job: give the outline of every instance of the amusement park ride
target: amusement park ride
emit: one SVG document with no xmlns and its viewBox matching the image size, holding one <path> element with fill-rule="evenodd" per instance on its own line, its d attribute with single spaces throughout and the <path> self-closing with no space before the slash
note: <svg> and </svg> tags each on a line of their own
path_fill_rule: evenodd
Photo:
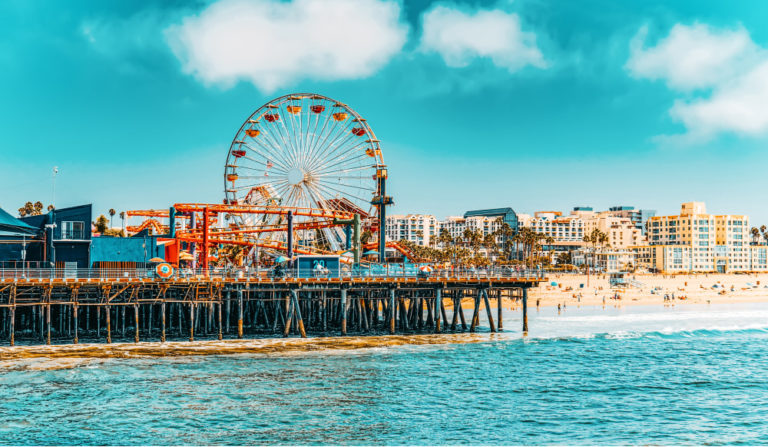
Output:
<svg viewBox="0 0 768 447">
<path fill-rule="evenodd" d="M 286 95 L 272 100 L 255 111 L 240 127 L 228 151 L 224 168 L 224 201 L 220 204 L 177 203 L 167 210 L 135 210 L 126 212 L 127 217 L 145 218 L 140 224 L 127 226 L 128 234 L 135 234 L 144 230 L 168 236 L 158 241 L 166 246 L 166 261 L 176 264 L 185 256 L 197 266 L 207 269 L 215 254 L 225 247 L 240 246 L 249 251 L 242 262 L 246 265 L 258 262 L 259 251 L 272 257 L 285 256 L 290 259 L 296 254 L 323 255 L 340 255 L 342 262 L 358 264 L 365 249 L 384 263 L 386 248 L 393 248 L 412 260 L 414 255 L 405 247 L 385 240 L 386 207 L 393 201 L 386 193 L 387 170 L 379 142 L 366 120 L 345 104 L 321 95 L 303 93 Z M 370 234 L 375 242 L 361 244 L 362 233 Z"/>
</svg>

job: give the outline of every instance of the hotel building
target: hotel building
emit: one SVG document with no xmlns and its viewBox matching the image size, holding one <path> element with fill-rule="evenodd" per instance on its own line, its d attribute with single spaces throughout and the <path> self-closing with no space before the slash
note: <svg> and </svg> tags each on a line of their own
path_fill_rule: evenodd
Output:
<svg viewBox="0 0 768 447">
<path fill-rule="evenodd" d="M 406 215 L 393 215 L 387 216 L 386 221 L 387 225 L 386 232 L 386 237 L 388 241 L 394 241 L 407 240 L 422 246 L 430 246 L 436 243 L 436 238 L 439 233 L 437 220 L 434 215 L 416 214 L 410 214 Z"/>
<path fill-rule="evenodd" d="M 689 272 L 728 272 L 764 270 L 765 267 L 760 268 L 761 253 L 765 252 L 760 245 L 751 247 L 749 243 L 750 233 L 749 218 L 745 215 L 712 215 L 707 213 L 704 202 L 688 202 L 683 204 L 679 215 L 649 217 L 648 223 L 648 245 L 634 247 L 639 264 L 656 271 L 668 273 Z"/>
</svg>

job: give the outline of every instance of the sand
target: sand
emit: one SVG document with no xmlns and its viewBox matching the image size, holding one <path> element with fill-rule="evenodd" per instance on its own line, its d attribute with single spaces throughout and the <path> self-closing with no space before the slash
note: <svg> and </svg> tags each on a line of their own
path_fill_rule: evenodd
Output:
<svg viewBox="0 0 768 447">
<path fill-rule="evenodd" d="M 594 305 L 637 304 L 641 305 L 660 304 L 768 302 L 768 273 L 761 274 L 682 274 L 674 275 L 644 274 L 628 275 L 627 278 L 639 282 L 641 286 L 610 287 L 608 275 L 590 275 L 588 282 L 586 275 L 564 274 L 552 274 L 548 276 L 549 281 L 529 290 L 529 305 L 535 306 L 538 300 L 540 306 L 575 305 Z M 551 286 L 552 281 L 558 286 Z M 669 300 L 664 300 L 665 294 Z"/>
</svg>

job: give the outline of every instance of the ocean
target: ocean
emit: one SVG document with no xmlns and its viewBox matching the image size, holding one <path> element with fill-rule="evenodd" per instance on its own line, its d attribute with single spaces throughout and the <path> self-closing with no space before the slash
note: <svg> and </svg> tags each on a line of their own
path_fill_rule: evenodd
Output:
<svg viewBox="0 0 768 447">
<path fill-rule="evenodd" d="M 25 359 L 0 361 L 0 444 L 193 444 L 374 444 L 423 445 L 446 444 L 603 444 L 768 444 L 768 304 L 597 307 L 530 310 L 528 337 L 521 337 L 519 310 L 505 309 L 505 333 L 445 336 L 445 343 L 417 344 L 387 343 L 387 337 L 376 337 L 347 349 L 318 348 L 315 344 L 285 352 L 275 349 L 228 355 L 67 359 Z"/>
</svg>

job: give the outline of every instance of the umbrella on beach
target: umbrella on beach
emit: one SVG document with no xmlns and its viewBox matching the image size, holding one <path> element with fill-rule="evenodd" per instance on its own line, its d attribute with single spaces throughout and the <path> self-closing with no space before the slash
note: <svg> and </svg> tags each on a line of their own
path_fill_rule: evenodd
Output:
<svg viewBox="0 0 768 447">
<path fill-rule="evenodd" d="M 419 269 L 420 271 L 428 273 L 432 271 L 432 268 L 429 266 L 424 265 L 424 266 L 419 267 Z"/>
<path fill-rule="evenodd" d="M 553 281 L 553 282 L 550 283 L 551 286 L 557 286 L 558 284 L 558 283 Z"/>
<path fill-rule="evenodd" d="M 148 262 L 153 263 L 164 263 L 165 261 L 165 259 L 157 257 L 153 257 L 155 258 L 151 258 Z"/>
<path fill-rule="evenodd" d="M 181 251 L 179 254 L 179 260 L 182 261 L 192 261 L 194 258 L 194 256 L 188 252 L 185 251 Z"/>
<path fill-rule="evenodd" d="M 378 255 L 379 253 L 378 251 L 374 250 L 369 250 L 363 253 L 364 256 L 374 255 Z"/>
</svg>

